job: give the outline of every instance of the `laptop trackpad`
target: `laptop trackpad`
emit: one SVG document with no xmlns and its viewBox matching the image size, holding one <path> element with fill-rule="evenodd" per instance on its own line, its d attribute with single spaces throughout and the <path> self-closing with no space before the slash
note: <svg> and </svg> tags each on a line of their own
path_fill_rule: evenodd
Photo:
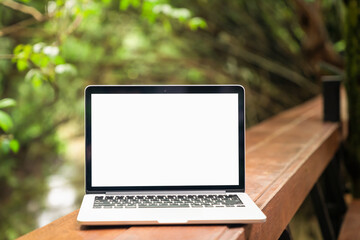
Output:
<svg viewBox="0 0 360 240">
<path fill-rule="evenodd" d="M 183 224 L 188 222 L 188 220 L 179 218 L 160 218 L 162 219 L 158 219 L 157 222 L 161 224 L 173 223 L 178 224 Z"/>
</svg>

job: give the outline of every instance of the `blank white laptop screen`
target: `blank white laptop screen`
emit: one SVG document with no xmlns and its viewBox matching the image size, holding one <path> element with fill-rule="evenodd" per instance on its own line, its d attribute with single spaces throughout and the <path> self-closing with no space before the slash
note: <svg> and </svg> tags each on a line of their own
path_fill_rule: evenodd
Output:
<svg viewBox="0 0 360 240">
<path fill-rule="evenodd" d="M 105 186 L 180 186 L 239 185 L 239 151 L 238 94 L 234 93 L 196 94 L 172 94 L 91 94 L 91 162 L 92 186 L 96 187 Z"/>
</svg>

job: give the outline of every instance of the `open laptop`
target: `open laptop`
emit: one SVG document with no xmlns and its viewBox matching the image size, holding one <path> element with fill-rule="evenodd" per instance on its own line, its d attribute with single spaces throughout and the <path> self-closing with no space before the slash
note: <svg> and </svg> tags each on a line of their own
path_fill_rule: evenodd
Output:
<svg viewBox="0 0 360 240">
<path fill-rule="evenodd" d="M 177 85 L 175 86 L 88 86 L 85 91 L 86 167 L 86 192 L 77 219 L 80 224 L 89 225 L 134 225 L 157 224 L 227 224 L 264 222 L 267 218 L 245 192 L 245 151 L 244 88 L 239 85 L 193 85 L 187 86 Z"/>
</svg>

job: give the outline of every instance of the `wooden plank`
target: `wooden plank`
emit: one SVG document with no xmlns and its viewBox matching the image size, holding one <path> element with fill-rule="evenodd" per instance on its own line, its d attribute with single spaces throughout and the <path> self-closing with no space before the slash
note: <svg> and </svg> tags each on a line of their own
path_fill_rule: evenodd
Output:
<svg viewBox="0 0 360 240">
<path fill-rule="evenodd" d="M 225 233 L 217 240 L 245 240 L 244 228 L 234 227 L 229 227 Z"/>
<path fill-rule="evenodd" d="M 248 131 L 250 139 L 253 132 L 259 133 L 258 127 L 267 133 L 263 140 L 247 148 L 246 157 L 246 191 L 252 199 L 256 201 L 269 186 L 280 176 L 286 172 L 290 165 L 299 160 L 297 156 L 308 149 L 310 140 L 316 141 L 315 137 L 322 134 L 321 131 L 323 124 L 320 120 L 321 119 L 319 108 L 320 99 L 316 99 L 316 101 L 312 101 L 304 105 L 304 108 L 297 108 L 289 111 L 285 114 L 276 117 L 269 121 L 265 124 L 260 126 L 256 126 Z M 281 117 L 285 117 L 287 121 L 278 129 L 274 128 L 273 122 L 283 122 Z M 295 119 L 289 119 L 288 116 L 291 116 Z M 303 117 L 297 118 L 298 115 Z M 294 115 L 294 111 L 297 115 Z"/>
<path fill-rule="evenodd" d="M 310 147 L 296 156 L 296 160 L 267 188 L 256 201 L 257 205 L 262 209 L 268 218 L 265 224 L 246 225 L 245 231 L 249 236 L 250 239 L 277 239 L 288 224 L 318 179 L 335 153 L 339 145 L 340 132 L 337 131 L 338 127 L 336 124 L 329 124 L 323 128 L 324 133 L 318 141 L 312 141 Z"/>
<path fill-rule="evenodd" d="M 143 226 L 141 227 L 132 227 L 118 237 L 117 240 L 121 240 L 132 239 L 151 240 L 155 239 L 160 240 L 166 240 L 170 239 L 175 240 L 188 240 L 197 239 L 201 240 L 214 239 L 219 239 L 221 235 L 227 231 L 227 226 Z"/>
<path fill-rule="evenodd" d="M 104 240 L 109 239 L 114 239 L 118 237 L 122 232 L 126 231 L 127 227 L 100 227 L 90 228 L 82 227 L 77 223 L 76 219 L 78 214 L 78 210 L 77 210 L 65 216 L 60 218 L 49 224 L 41 228 L 35 230 L 19 238 L 19 240 L 36 240 L 40 239 L 45 240 L 62 239 L 66 240 L 89 239 L 100 239 Z"/>
<path fill-rule="evenodd" d="M 353 200 L 348 209 L 347 213 L 346 213 L 344 221 L 341 228 L 339 236 L 339 240 L 360 240 L 360 201 L 358 198 L 357 200 Z"/>
<path fill-rule="evenodd" d="M 55 235 L 62 239 L 93 239 L 97 238 L 106 239 L 227 239 L 235 240 L 254 239 L 277 239 L 285 228 L 325 168 L 339 146 L 340 138 L 339 125 L 335 123 L 322 123 L 322 101 L 319 97 L 302 105 L 282 113 L 248 130 L 246 134 L 246 191 L 249 195 L 265 213 L 268 217 L 267 222 L 260 224 L 233 226 L 214 225 L 210 226 L 156 226 L 112 227 L 80 228 L 76 221 L 77 211 L 70 214 L 44 227 L 25 235 L 22 239 L 47 239 Z"/>
</svg>

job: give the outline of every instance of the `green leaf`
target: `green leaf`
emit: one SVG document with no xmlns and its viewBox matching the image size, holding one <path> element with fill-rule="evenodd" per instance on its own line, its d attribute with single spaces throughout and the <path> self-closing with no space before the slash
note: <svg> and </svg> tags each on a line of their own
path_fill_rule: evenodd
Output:
<svg viewBox="0 0 360 240">
<path fill-rule="evenodd" d="M 0 142 L 0 149 L 3 153 L 8 154 L 10 150 L 10 143 L 9 139 L 6 138 L 4 139 Z"/>
<path fill-rule="evenodd" d="M 50 58 L 46 55 L 42 53 L 35 53 L 33 54 L 32 54 L 30 58 L 33 63 L 37 66 L 43 68 L 47 67 L 50 61 Z"/>
<path fill-rule="evenodd" d="M 9 144 L 10 149 L 15 153 L 16 153 L 18 152 L 20 147 L 19 143 L 16 139 L 12 139 Z"/>
<path fill-rule="evenodd" d="M 41 78 L 35 77 L 32 79 L 32 84 L 34 88 L 37 88 L 41 86 L 43 82 Z"/>
<path fill-rule="evenodd" d="M 130 0 L 132 6 L 136 8 L 140 6 L 140 0 Z"/>
<path fill-rule="evenodd" d="M 119 6 L 120 10 L 127 10 L 130 5 L 131 5 L 136 8 L 138 8 L 140 5 L 140 0 L 120 0 L 120 4 Z"/>
<path fill-rule="evenodd" d="M 55 57 L 53 61 L 56 65 L 64 64 L 65 62 L 66 61 L 62 58 L 64 57 L 62 57 L 58 55 L 58 56 Z"/>
<path fill-rule="evenodd" d="M 24 71 L 28 66 L 27 60 L 21 59 L 20 58 L 17 62 L 17 69 L 20 71 Z"/>
<path fill-rule="evenodd" d="M 0 100 L 0 108 L 4 108 L 11 107 L 16 105 L 16 101 L 12 99 L 8 98 L 3 98 L 5 99 Z"/>
<path fill-rule="evenodd" d="M 172 31 L 172 27 L 170 21 L 167 19 L 166 18 L 163 22 L 163 26 L 166 31 L 170 33 Z"/>
<path fill-rule="evenodd" d="M 14 51 L 14 55 L 16 55 L 20 53 L 23 49 L 24 45 L 22 44 L 20 44 L 15 47 L 13 53 Z"/>
<path fill-rule="evenodd" d="M 35 69 L 31 69 L 26 75 L 25 77 L 25 81 L 31 81 L 34 88 L 37 88 L 42 85 L 42 83 L 44 79 L 44 77 L 40 70 Z"/>
<path fill-rule="evenodd" d="M 22 53 L 22 57 L 28 59 L 32 52 L 32 46 L 28 44 L 24 46 Z"/>
<path fill-rule="evenodd" d="M 42 69 L 43 68 L 47 67 L 50 61 L 49 57 L 45 56 L 43 57 L 42 58 L 41 56 L 39 65 Z"/>
<path fill-rule="evenodd" d="M 63 0 L 56 0 L 56 4 L 57 6 L 61 6 L 65 5 L 65 1 Z"/>
<path fill-rule="evenodd" d="M 8 132 L 9 129 L 12 128 L 13 124 L 11 117 L 6 113 L 4 111 L 0 111 L 0 128 L 4 130 L 6 132 Z"/>
<path fill-rule="evenodd" d="M 341 40 L 337 42 L 334 44 L 335 51 L 336 50 L 338 52 L 340 52 L 345 51 L 346 45 L 346 44 L 345 40 Z"/>
<path fill-rule="evenodd" d="M 142 16 L 147 19 L 150 23 L 154 23 L 156 19 L 157 15 L 153 12 L 153 9 L 155 5 L 153 2 L 149 1 L 144 1 L 142 7 Z"/>
<path fill-rule="evenodd" d="M 194 30 L 200 29 L 198 28 L 205 29 L 207 26 L 206 21 L 203 19 L 199 17 L 195 17 L 191 19 L 190 19 L 188 23 L 189 26 L 191 30 L 196 31 Z"/>
<path fill-rule="evenodd" d="M 31 81 L 34 77 L 35 76 L 41 77 L 42 75 L 40 71 L 41 70 L 35 69 L 31 69 L 25 76 L 25 81 Z"/>
<path fill-rule="evenodd" d="M 120 0 L 120 5 L 119 6 L 120 10 L 126 10 L 128 8 L 130 4 L 130 0 Z"/>
<path fill-rule="evenodd" d="M 107 6 L 110 5 L 111 1 L 112 0 L 102 0 L 102 1 L 106 7 Z"/>
</svg>

